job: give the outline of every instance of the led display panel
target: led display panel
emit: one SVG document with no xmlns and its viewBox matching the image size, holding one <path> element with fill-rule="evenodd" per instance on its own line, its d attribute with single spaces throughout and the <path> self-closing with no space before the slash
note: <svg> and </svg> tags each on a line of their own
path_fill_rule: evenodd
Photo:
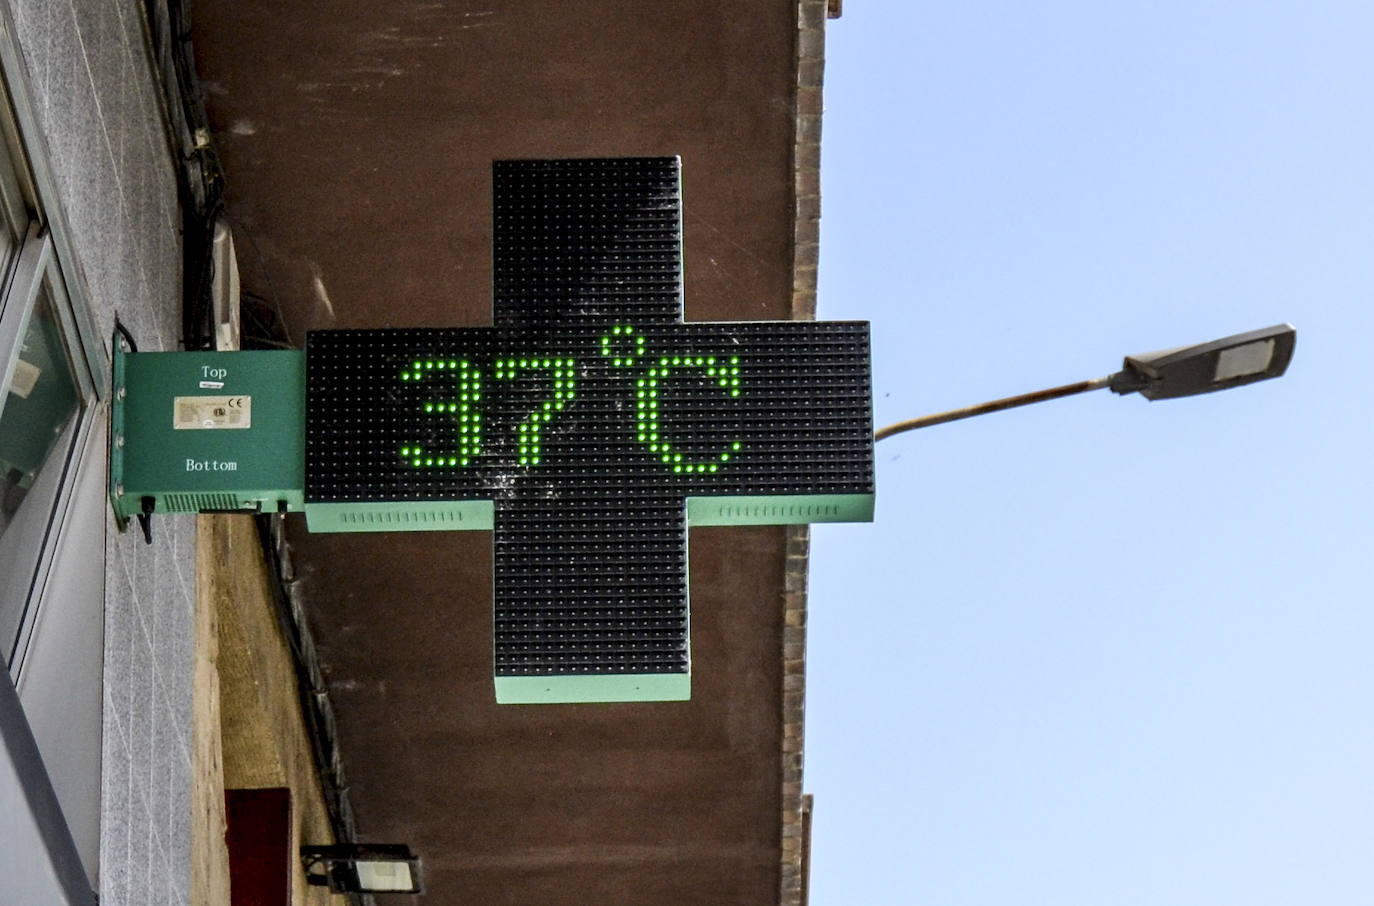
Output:
<svg viewBox="0 0 1374 906">
<path fill-rule="evenodd" d="M 686 525 L 860 520 L 872 518 L 873 472 L 868 324 L 861 322 L 683 322 L 678 161 L 674 158 L 498 162 L 494 167 L 494 323 L 492 327 L 317 331 L 307 337 L 306 509 L 313 529 L 492 528 L 494 552 L 495 669 L 499 701 L 546 701 L 687 698 L 690 667 Z"/>
</svg>

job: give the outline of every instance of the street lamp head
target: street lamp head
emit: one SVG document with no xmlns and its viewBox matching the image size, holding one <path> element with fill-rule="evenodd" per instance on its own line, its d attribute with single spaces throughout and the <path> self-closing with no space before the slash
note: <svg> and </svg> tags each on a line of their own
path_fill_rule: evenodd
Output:
<svg viewBox="0 0 1374 906">
<path fill-rule="evenodd" d="M 1285 372 L 1295 349 L 1296 329 L 1286 323 L 1205 343 L 1124 358 L 1123 370 L 1110 377 L 1108 386 L 1117 394 L 1138 392 L 1151 401 L 1212 392 L 1281 376 Z"/>
<path fill-rule="evenodd" d="M 1086 392 L 1109 388 L 1118 394 L 1138 392 L 1150 400 L 1173 398 L 1217 391 L 1280 376 L 1285 372 L 1294 351 L 1296 330 L 1287 323 L 1204 343 L 1125 358 L 1123 370 L 1108 376 L 897 422 L 875 431 L 875 441 L 920 428 Z"/>
</svg>

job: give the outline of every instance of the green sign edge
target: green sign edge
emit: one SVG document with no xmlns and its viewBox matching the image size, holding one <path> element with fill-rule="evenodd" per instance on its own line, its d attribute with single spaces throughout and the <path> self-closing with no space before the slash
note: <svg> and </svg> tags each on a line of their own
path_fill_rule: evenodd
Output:
<svg viewBox="0 0 1374 906">
<path fill-rule="evenodd" d="M 498 704 L 535 704 L 688 701 L 691 696 L 691 673 L 665 674 L 598 674 L 519 676 L 494 676 L 496 700 Z"/>
<path fill-rule="evenodd" d="M 487 500 L 433 501 L 408 501 L 307 503 L 303 506 L 311 533 L 410 531 L 490 530 L 494 527 L 494 503 Z M 693 526 L 804 524 L 826 522 L 872 522 L 874 510 L 874 494 L 795 494 L 784 495 L 687 497 L 687 521 Z"/>
<path fill-rule="evenodd" d="M 874 512 L 874 494 L 794 494 L 790 495 L 759 495 L 687 497 L 688 524 L 698 526 L 725 525 L 777 525 L 828 522 L 872 522 Z"/>
<path fill-rule="evenodd" d="M 489 530 L 494 527 L 494 503 L 490 500 L 408 501 L 313 503 L 308 501 L 304 506 L 309 531 L 313 533 L 419 531 Z"/>
</svg>

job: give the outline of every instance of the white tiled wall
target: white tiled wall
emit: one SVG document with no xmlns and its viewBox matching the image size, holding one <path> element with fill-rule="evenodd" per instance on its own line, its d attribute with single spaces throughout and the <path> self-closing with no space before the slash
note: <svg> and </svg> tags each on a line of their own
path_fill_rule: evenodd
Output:
<svg viewBox="0 0 1374 906">
<path fill-rule="evenodd" d="M 141 0 L 3 0 L 9 3 L 26 63 L 33 102 L 45 139 L 61 205 L 71 231 L 96 325 L 108 344 L 116 311 L 144 350 L 175 349 L 180 331 L 181 265 L 180 224 L 174 171 L 145 42 Z M 190 844 L 192 620 L 194 578 L 194 517 L 157 517 L 153 546 L 145 546 L 137 532 L 119 535 L 107 513 L 104 714 L 99 897 L 103 906 L 189 902 Z"/>
</svg>

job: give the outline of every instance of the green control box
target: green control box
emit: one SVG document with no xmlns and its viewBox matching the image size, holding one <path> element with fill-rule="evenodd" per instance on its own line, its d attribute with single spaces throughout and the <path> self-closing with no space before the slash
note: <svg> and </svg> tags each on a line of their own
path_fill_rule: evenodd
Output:
<svg viewBox="0 0 1374 906">
<path fill-rule="evenodd" d="M 181 352 L 125 353 L 116 346 L 114 369 L 115 398 L 112 409 L 110 496 L 120 521 L 142 513 L 192 513 L 212 511 L 297 511 L 303 509 L 304 465 L 305 356 L 301 351 Z"/>
</svg>

